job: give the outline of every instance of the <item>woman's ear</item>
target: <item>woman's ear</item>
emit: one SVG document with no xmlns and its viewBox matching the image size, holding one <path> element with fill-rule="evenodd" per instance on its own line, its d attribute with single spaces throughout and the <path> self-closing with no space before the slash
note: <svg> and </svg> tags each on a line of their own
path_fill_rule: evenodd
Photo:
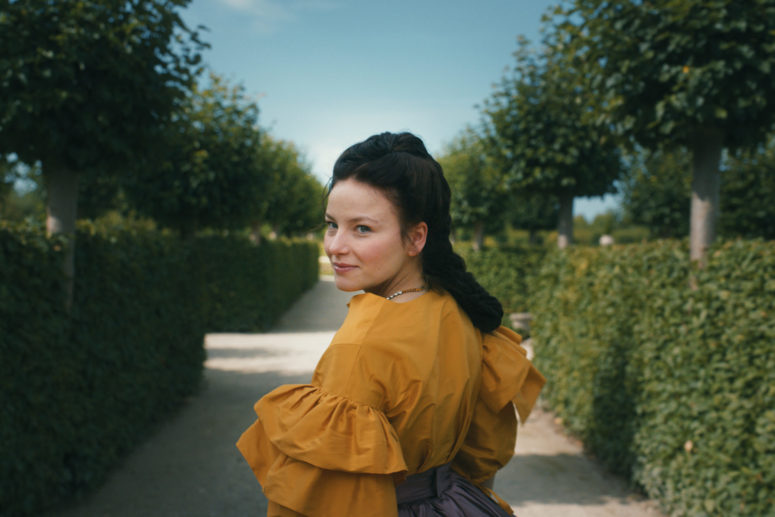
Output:
<svg viewBox="0 0 775 517">
<path fill-rule="evenodd" d="M 408 233 L 408 246 L 407 251 L 410 256 L 416 256 L 420 254 L 424 248 L 426 242 L 428 231 L 428 225 L 424 222 L 420 222 L 411 227 Z"/>
</svg>

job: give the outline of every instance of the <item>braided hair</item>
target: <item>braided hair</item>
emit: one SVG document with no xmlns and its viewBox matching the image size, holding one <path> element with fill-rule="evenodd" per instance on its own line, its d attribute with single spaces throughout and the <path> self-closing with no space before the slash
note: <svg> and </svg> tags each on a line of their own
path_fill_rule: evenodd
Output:
<svg viewBox="0 0 775 517">
<path fill-rule="evenodd" d="M 474 326 L 485 332 L 490 332 L 500 325 L 504 311 L 499 301 L 485 290 L 466 269 L 464 260 L 453 251 L 450 239 L 451 220 L 450 213 L 450 189 L 441 167 L 428 152 L 421 139 L 410 133 L 393 133 L 385 132 L 371 137 L 346 149 L 336 161 L 329 187 L 329 194 L 338 181 L 351 178 L 380 190 L 396 207 L 400 216 L 401 225 L 404 230 L 420 222 L 425 222 L 428 227 L 426 243 L 421 255 L 423 276 L 431 288 L 441 288 L 447 291 L 470 318 Z"/>
</svg>

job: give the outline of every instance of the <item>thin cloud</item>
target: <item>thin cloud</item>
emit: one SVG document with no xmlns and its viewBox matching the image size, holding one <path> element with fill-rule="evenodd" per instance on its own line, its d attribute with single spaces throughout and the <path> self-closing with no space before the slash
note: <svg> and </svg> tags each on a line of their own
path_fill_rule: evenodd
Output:
<svg viewBox="0 0 775 517">
<path fill-rule="evenodd" d="M 292 22 L 307 13 L 333 10 L 339 8 L 340 4 L 331 0 L 217 0 L 222 4 L 229 8 L 251 16 L 255 27 L 265 33 L 271 33 L 277 30 L 283 24 Z"/>
</svg>

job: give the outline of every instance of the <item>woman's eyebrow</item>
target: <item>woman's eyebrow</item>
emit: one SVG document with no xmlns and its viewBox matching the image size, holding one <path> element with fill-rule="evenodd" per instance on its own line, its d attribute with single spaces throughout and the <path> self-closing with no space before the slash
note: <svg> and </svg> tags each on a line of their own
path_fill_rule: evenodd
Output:
<svg viewBox="0 0 775 517">
<path fill-rule="evenodd" d="M 363 222 L 368 222 L 372 224 L 378 224 L 380 220 L 364 215 L 359 215 L 361 216 L 356 216 L 346 220 L 345 222 L 353 224 Z M 325 213 L 325 218 L 333 221 L 337 221 L 335 217 L 328 213 Z"/>
</svg>

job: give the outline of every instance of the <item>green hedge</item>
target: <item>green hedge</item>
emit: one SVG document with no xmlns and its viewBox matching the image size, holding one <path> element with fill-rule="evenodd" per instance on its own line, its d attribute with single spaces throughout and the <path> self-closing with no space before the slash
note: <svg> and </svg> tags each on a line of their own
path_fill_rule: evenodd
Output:
<svg viewBox="0 0 775 517">
<path fill-rule="evenodd" d="M 515 312 L 528 312 L 530 300 L 529 279 L 539 266 L 547 248 L 535 246 L 500 248 L 488 248 L 478 251 L 473 251 L 470 247 L 459 245 L 454 248 L 465 260 L 467 268 L 486 289 L 502 303 L 506 315 Z"/>
<path fill-rule="evenodd" d="M 45 239 L 40 231 L 0 227 L 0 453 L 0 515 L 36 515 L 46 507 L 80 495 L 100 484 L 114 463 L 145 438 L 155 423 L 179 406 L 199 385 L 204 360 L 203 337 L 206 331 L 266 329 L 317 277 L 317 251 L 314 243 L 267 242 L 257 247 L 239 238 L 203 238 L 184 243 L 170 235 L 134 228 L 104 230 L 81 224 L 76 243 L 76 278 L 72 314 L 65 314 L 60 269 L 62 241 Z"/>
<path fill-rule="evenodd" d="M 721 244 L 711 251 L 707 268 L 692 271 L 685 243 L 665 242 L 609 248 L 578 248 L 549 253 L 532 286 L 533 337 L 536 343 L 536 364 L 549 377 L 543 396 L 571 430 L 580 436 L 589 450 L 613 470 L 628 476 L 673 515 L 722 515 L 759 516 L 775 514 L 775 276 L 775 242 L 737 241 Z"/>
<path fill-rule="evenodd" d="M 209 331 L 266 331 L 290 306 L 302 293 L 316 282 L 318 277 L 318 245 L 311 241 L 265 241 L 257 247 L 247 239 L 236 239 L 232 237 L 209 236 L 197 239 L 193 244 L 192 259 L 193 275 L 199 279 L 200 296 L 203 300 L 202 306 L 209 308 L 204 316 Z"/>
</svg>

